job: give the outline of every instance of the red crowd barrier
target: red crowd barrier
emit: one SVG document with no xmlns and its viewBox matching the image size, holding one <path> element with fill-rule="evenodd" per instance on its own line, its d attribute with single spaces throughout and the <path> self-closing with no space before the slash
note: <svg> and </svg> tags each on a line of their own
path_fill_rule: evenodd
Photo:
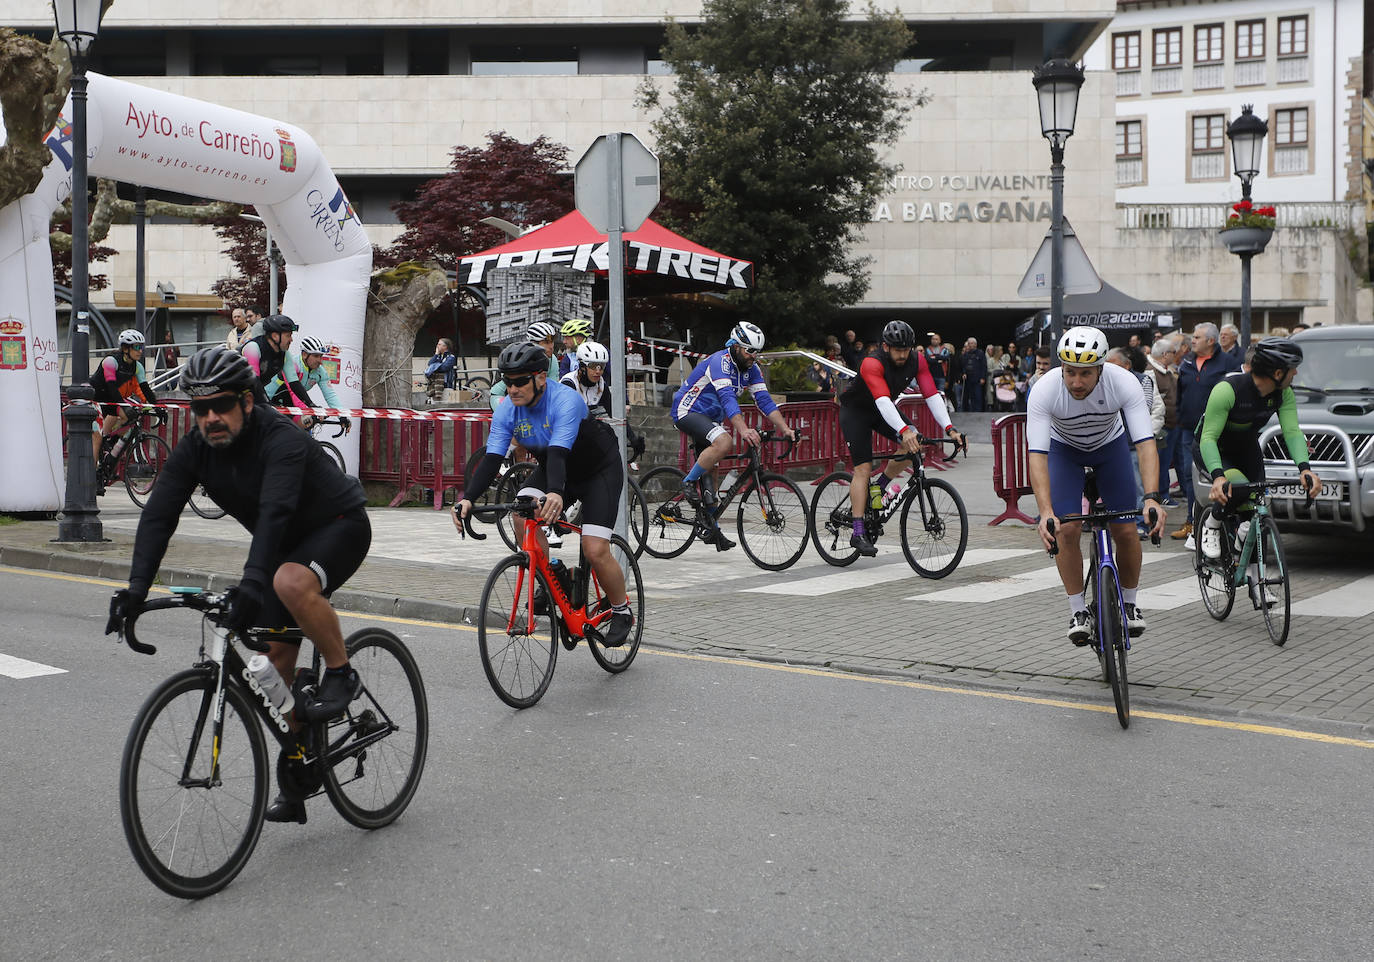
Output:
<svg viewBox="0 0 1374 962">
<path fill-rule="evenodd" d="M 990 431 L 994 449 L 993 484 L 996 495 L 1004 500 L 1006 507 L 1003 513 L 988 523 L 990 527 L 1006 520 L 1013 519 L 1035 525 L 1035 519 L 1020 510 L 1018 505 L 1019 497 L 1032 493 L 1030 477 L 1025 413 L 1006 415 L 995 420 Z"/>
<path fill-rule="evenodd" d="M 490 412 L 475 412 L 487 414 L 484 419 L 468 421 L 434 421 L 382 419 L 362 419 L 360 423 L 361 436 L 359 474 L 361 480 L 396 484 L 398 491 L 390 506 L 396 506 L 407 498 L 411 489 L 417 486 L 428 491 L 434 508 L 442 508 L 445 491 L 462 489 L 466 464 L 472 453 L 485 445 L 490 423 Z"/>
</svg>

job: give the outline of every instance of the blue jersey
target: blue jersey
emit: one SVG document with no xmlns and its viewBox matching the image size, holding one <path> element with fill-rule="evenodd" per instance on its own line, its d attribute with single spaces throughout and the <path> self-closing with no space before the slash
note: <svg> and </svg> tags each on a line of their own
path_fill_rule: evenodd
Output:
<svg viewBox="0 0 1374 962">
<path fill-rule="evenodd" d="M 270 399 L 288 382 L 298 380 L 308 392 L 313 386 L 319 386 L 328 407 L 339 408 L 339 401 L 330 381 L 327 366 L 322 362 L 313 371 L 307 367 L 299 354 L 288 351 L 282 371 L 265 386 L 264 391 Z"/>
<path fill-rule="evenodd" d="M 540 398 L 533 405 L 521 406 L 510 403 L 500 404 L 493 413 L 491 429 L 486 449 L 488 453 L 505 456 L 513 439 L 540 458 L 551 446 L 572 450 L 584 420 L 588 419 L 588 408 L 579 391 L 550 380 Z"/>
<path fill-rule="evenodd" d="M 675 422 L 689 413 L 703 414 L 714 421 L 722 421 L 741 413 L 737 397 L 741 390 L 751 393 L 760 412 L 768 416 L 778 407 L 767 391 L 762 371 L 757 363 L 751 364 L 747 370 L 741 371 L 727 348 L 710 355 L 699 363 L 674 395 L 670 412 Z"/>
</svg>

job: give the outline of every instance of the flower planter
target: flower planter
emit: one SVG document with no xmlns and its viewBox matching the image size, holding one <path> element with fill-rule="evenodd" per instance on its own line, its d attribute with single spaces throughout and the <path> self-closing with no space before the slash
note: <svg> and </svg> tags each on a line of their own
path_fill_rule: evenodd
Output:
<svg viewBox="0 0 1374 962">
<path fill-rule="evenodd" d="M 1246 227 L 1233 227 L 1220 231 L 1221 240 L 1232 254 L 1257 254 L 1263 252 L 1274 231 L 1270 228 Z"/>
</svg>

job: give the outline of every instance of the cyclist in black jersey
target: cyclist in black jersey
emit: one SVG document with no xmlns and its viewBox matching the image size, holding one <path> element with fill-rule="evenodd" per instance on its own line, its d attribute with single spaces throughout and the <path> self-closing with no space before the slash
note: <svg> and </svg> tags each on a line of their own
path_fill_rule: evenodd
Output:
<svg viewBox="0 0 1374 962">
<path fill-rule="evenodd" d="M 247 342 L 240 351 L 256 375 L 262 390 L 267 390 L 272 381 L 282 375 L 286 365 L 287 351 L 299 326 L 291 318 L 281 314 L 274 314 L 263 319 L 263 333 Z M 307 390 L 298 380 L 273 389 L 275 394 L 267 397 L 269 403 L 284 406 L 312 407 Z"/>
<path fill-rule="evenodd" d="M 182 512 L 197 485 L 202 485 L 210 498 L 253 534 L 240 583 L 232 589 L 225 625 L 231 628 L 298 626 L 320 652 L 327 668 L 312 699 L 297 702 L 296 717 L 311 722 L 337 718 L 361 691 L 361 681 L 349 665 L 340 623 L 328 597 L 359 568 L 370 546 L 371 530 L 361 485 L 341 471 L 318 443 L 262 400 L 253 372 L 244 357 L 220 345 L 197 352 L 185 365 L 181 384 L 190 397 L 196 427 L 179 441 L 160 472 L 138 524 L 128 587 L 115 593 L 108 632 L 118 630 L 126 613 L 137 610 L 146 598 Z M 293 679 L 299 644 L 276 641 L 268 655 L 282 679 Z M 268 809 L 272 821 L 304 821 L 304 802 L 282 796 Z"/>
</svg>

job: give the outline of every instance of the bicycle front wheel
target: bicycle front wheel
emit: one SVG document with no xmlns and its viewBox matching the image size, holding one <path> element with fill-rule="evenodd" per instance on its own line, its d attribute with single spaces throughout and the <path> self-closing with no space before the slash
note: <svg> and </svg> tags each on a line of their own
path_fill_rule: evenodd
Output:
<svg viewBox="0 0 1374 962">
<path fill-rule="evenodd" d="M 644 494 L 637 481 L 627 475 L 627 504 L 629 516 L 627 527 L 636 560 L 643 554 L 649 527 L 649 516 L 648 507 Z"/>
<path fill-rule="evenodd" d="M 1217 505 L 1208 505 L 1200 514 L 1195 530 L 1194 564 L 1204 605 L 1210 616 L 1219 621 L 1226 619 L 1231 611 L 1235 598 L 1234 560 L 1231 555 L 1227 532 L 1224 526 L 1221 539 L 1221 558 L 1209 559 L 1203 554 L 1203 538 L 1201 533 L 1210 515 L 1217 512 Z"/>
<path fill-rule="evenodd" d="M 1098 607 L 1097 638 L 1107 682 L 1111 686 L 1119 724 L 1124 729 L 1130 726 L 1129 696 L 1127 674 L 1127 651 L 1128 637 L 1119 585 L 1114 574 L 1100 582 L 1101 595 Z"/>
<path fill-rule="evenodd" d="M 1257 587 L 1261 597 L 1261 608 L 1268 633 L 1273 643 L 1279 646 L 1285 645 L 1289 634 L 1291 602 L 1286 562 L 1281 541 L 1276 523 L 1271 516 L 1265 515 L 1258 520 L 1257 553 L 1262 585 Z"/>
<path fill-rule="evenodd" d="M 203 485 L 199 484 L 192 491 L 189 503 L 195 513 L 201 517 L 211 520 L 223 517 L 227 512 L 213 501 L 206 492 Z"/>
<path fill-rule="evenodd" d="M 499 484 L 496 503 L 512 503 L 519 492 L 524 487 L 537 466 L 535 462 L 516 462 Z M 521 519 L 516 518 L 508 511 L 497 516 L 497 528 L 504 542 L 513 550 L 519 550 L 524 531 Z"/>
<path fill-rule="evenodd" d="M 555 667 L 561 627 L 549 589 L 542 576 L 530 570 L 524 554 L 515 554 L 502 559 L 489 575 L 481 597 L 478 625 L 478 641 L 484 672 L 497 697 L 512 707 L 522 709 L 534 705 L 548 689 Z M 530 598 L 531 578 L 534 583 L 534 600 Z"/>
<path fill-rule="evenodd" d="M 756 565 L 767 570 L 780 571 L 792 566 L 803 554 L 808 540 L 810 525 L 805 497 L 799 486 L 783 475 L 763 472 L 743 493 L 737 513 L 737 526 L 741 545 L 748 556 Z"/>
<path fill-rule="evenodd" d="M 659 466 L 647 472 L 639 482 L 649 511 L 644 548 L 651 556 L 665 559 L 677 557 L 686 551 L 696 534 L 695 510 L 682 493 L 684 473 L 672 466 Z"/>
<path fill-rule="evenodd" d="M 629 636 L 622 646 L 608 647 L 598 640 L 588 637 L 588 645 L 595 660 L 602 669 L 613 674 L 625 671 L 634 659 L 640 646 L 645 608 L 645 599 L 642 591 L 639 566 L 627 543 L 617 535 L 611 538 L 611 555 L 625 575 L 627 599 L 634 617 L 634 623 Z M 599 580 L 592 571 L 588 583 L 588 614 L 610 608 L 610 601 L 605 598 Z"/>
<path fill-rule="evenodd" d="M 240 688 L 225 689 L 222 736 L 216 745 L 213 716 L 217 679 L 211 670 L 191 669 L 172 676 L 151 694 L 138 712 L 125 744 L 120 771 L 120 807 L 124 831 L 135 861 L 153 883 L 168 894 L 187 899 L 206 897 L 226 887 L 245 866 L 261 834 L 270 783 L 265 738 L 254 717 L 254 709 Z"/>
<path fill-rule="evenodd" d="M 123 460 L 122 468 L 125 485 L 132 500 L 140 508 L 144 506 L 160 471 L 170 455 L 170 446 L 156 435 L 146 433 L 141 435 L 135 443 L 130 446 Z"/>
<path fill-rule="evenodd" d="M 853 476 L 846 472 L 834 472 L 817 482 L 811 505 L 811 535 L 813 543 L 821 557 L 832 566 L 843 567 L 851 564 L 859 558 L 858 550 L 849 546 L 853 518 L 850 497 L 850 484 Z"/>
<path fill-rule="evenodd" d="M 376 627 L 360 629 L 345 640 L 350 662 L 364 684 L 362 695 L 351 704 L 345 716 L 325 726 L 327 750 L 323 772 L 324 788 L 332 804 L 343 818 L 359 828 L 374 829 L 390 824 L 405 810 L 416 792 L 427 756 L 428 724 L 427 698 L 419 669 L 410 651 L 394 634 Z"/>
<path fill-rule="evenodd" d="M 343 456 L 339 449 L 333 443 L 326 441 L 316 441 L 320 446 L 341 471 L 347 473 Z"/>
<path fill-rule="evenodd" d="M 925 478 L 905 500 L 900 520 L 902 548 L 909 563 L 921 577 L 936 579 L 945 577 L 957 567 L 966 550 L 968 534 L 968 517 L 962 498 L 954 487 L 942 479 Z"/>
</svg>

